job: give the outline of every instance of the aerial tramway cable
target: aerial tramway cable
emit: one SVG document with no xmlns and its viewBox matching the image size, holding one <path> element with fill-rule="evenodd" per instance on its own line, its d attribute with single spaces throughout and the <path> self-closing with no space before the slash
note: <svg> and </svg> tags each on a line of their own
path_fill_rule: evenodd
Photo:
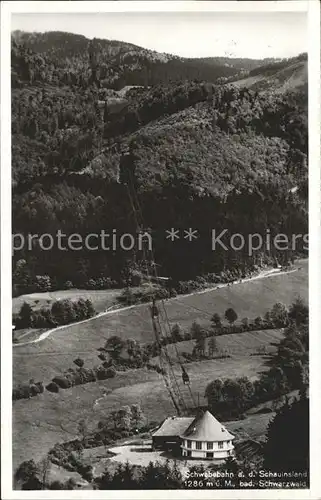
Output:
<svg viewBox="0 0 321 500">
<path fill-rule="evenodd" d="M 160 351 L 159 359 L 165 384 L 172 400 L 174 406 L 179 415 L 181 412 L 181 405 L 186 408 L 184 400 L 180 392 L 173 369 L 171 365 L 169 356 L 167 351 L 166 346 L 162 346 L 161 342 L 162 330 L 158 317 L 156 322 L 156 318 L 151 309 L 152 315 L 152 320 L 155 337 Z M 138 217 L 137 210 L 132 196 L 128 184 L 126 183 L 127 190 L 134 215 L 137 228 L 140 232 L 143 228 L 143 224 L 139 222 Z M 150 288 L 152 288 L 151 275 L 149 271 L 148 260 L 146 256 L 144 248 L 142 248 L 147 274 L 147 278 L 149 282 Z M 166 369 L 166 362 L 168 363 L 168 367 L 171 372 L 175 386 L 175 391 L 172 385 L 170 377 Z M 155 303 L 153 305 L 155 308 Z"/>
<path fill-rule="evenodd" d="M 182 372 L 182 376 L 184 383 L 184 385 L 187 381 L 189 385 L 189 378 L 187 373 L 184 367 L 183 366 L 179 352 L 177 348 L 176 343 L 174 343 L 177 359 L 181 368 Z M 166 334 L 166 330 L 165 328 L 165 333 L 168 338 L 171 338 L 171 327 L 167 313 L 166 307 L 165 304 L 164 299 L 160 299 L 160 302 L 162 306 L 164 311 L 165 319 L 164 324 L 167 325 L 168 329 L 168 335 Z M 152 250 L 149 252 L 151 252 L 152 260 L 154 264 L 154 272 L 157 283 L 159 281 L 154 255 Z M 142 219 L 142 212 L 138 198 L 138 197 L 134 190 L 134 197 L 136 194 L 136 202 Z M 195 402 L 190 388 L 189 386 L 189 391 L 194 405 L 195 407 Z"/>
<path fill-rule="evenodd" d="M 187 372 L 181 360 L 181 359 L 176 343 L 174 343 L 174 346 L 179 364 L 181 368 L 182 374 L 182 379 L 184 383 L 184 385 L 188 385 L 188 388 L 193 405 L 196 407 L 196 403 L 194 399 L 192 391 L 190 385 L 190 380 Z M 170 329 L 170 325 L 165 305 L 163 300 L 161 301 L 163 306 L 164 312 L 166 319 L 166 321 Z"/>
<path fill-rule="evenodd" d="M 153 322 L 153 326 L 156 340 L 160 349 L 160 360 L 162 364 L 167 363 L 169 372 L 171 372 L 172 380 L 165 375 L 164 378 L 166 385 L 173 400 L 173 392 L 175 392 L 180 405 L 182 405 L 186 410 L 187 406 L 181 393 L 171 361 L 167 351 L 166 345 L 162 345 L 161 341 L 162 333 L 162 328 L 157 314 L 157 318 L 152 316 Z M 130 191 L 129 185 L 126 184 L 128 191 L 129 197 L 132 207 L 138 229 L 141 230 L 144 228 L 142 214 L 137 196 L 135 196 L 135 190 L 133 185 L 133 196 Z M 144 248 L 142 250 L 147 272 L 147 278 L 152 289 L 151 277 L 154 273 L 157 280 L 158 280 L 156 267 L 153 256 L 152 254 L 153 265 L 153 269 L 150 273 L 148 261 Z M 175 401 L 175 407 L 178 411 L 179 409 Z M 137 198 L 134 202 L 133 197 Z M 137 209 L 135 206 L 135 201 L 136 201 Z M 153 305 L 155 308 L 155 299 Z M 140 221 L 137 219 L 140 218 Z M 164 371 L 166 371 L 165 367 Z"/>
<path fill-rule="evenodd" d="M 153 325 L 156 340 L 160 348 L 160 360 L 161 362 L 163 352 L 170 372 L 171 372 L 176 394 L 179 404 L 183 406 L 186 411 L 188 409 L 180 390 L 172 364 L 170 357 L 168 354 L 166 346 L 161 344 L 161 340 L 162 328 L 160 323 L 159 314 L 153 316 L 153 309 L 155 312 L 155 299 L 153 299 L 153 304 L 151 308 L 152 313 Z M 133 181 L 131 178 L 132 192 L 130 192 L 130 186 L 126 183 L 130 201 L 138 230 L 142 231 L 144 227 L 142 212 Z M 149 266 L 144 247 L 142 248 L 147 274 L 147 278 L 152 289 L 151 277 L 154 273 L 157 283 L 159 280 L 154 256 L 152 250 L 150 250 L 153 265 Z M 176 344 L 175 345 L 177 359 L 182 371 L 182 378 L 185 386 L 187 383 L 193 405 L 196 406 L 190 386 L 189 377 L 181 360 Z M 160 302 L 163 308 L 165 317 L 164 321 L 165 337 L 171 337 L 171 328 L 165 305 L 164 300 L 160 298 Z M 173 401 L 173 398 L 171 381 L 166 378 L 165 382 Z M 176 409 L 178 410 L 176 402 L 174 404 Z M 168 329 L 168 335 L 166 331 L 166 325 Z M 128 176 L 130 178 L 130 172 Z M 164 365 L 163 360 L 162 363 Z"/>
</svg>

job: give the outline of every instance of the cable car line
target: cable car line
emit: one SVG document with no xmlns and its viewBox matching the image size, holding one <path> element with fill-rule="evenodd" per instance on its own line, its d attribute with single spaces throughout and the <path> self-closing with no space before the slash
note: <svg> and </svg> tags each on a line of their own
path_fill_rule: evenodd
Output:
<svg viewBox="0 0 321 500">
<path fill-rule="evenodd" d="M 196 406 L 195 402 L 190 386 L 190 382 L 189 377 L 183 364 L 175 342 L 174 344 L 178 361 L 181 368 L 184 385 L 188 385 L 189 392 L 194 406 Z M 165 326 L 167 323 L 168 331 L 168 337 L 172 339 L 171 331 L 171 327 L 167 313 L 166 307 L 165 306 L 164 299 L 160 299 L 161 304 L 163 308 L 165 316 Z M 157 271 L 155 258 L 152 249 L 150 250 L 152 259 L 155 276 L 157 281 L 159 281 Z M 143 220 L 142 211 L 137 194 L 133 188 L 134 196 L 136 199 L 138 210 L 142 220 Z M 165 331 L 166 334 L 166 328 Z"/>
<path fill-rule="evenodd" d="M 160 362 L 165 372 L 163 375 L 164 381 L 174 405 L 179 414 L 181 413 L 181 406 L 186 410 L 187 406 L 181 393 L 172 364 L 166 345 L 161 345 L 161 338 L 163 331 L 160 321 L 159 314 L 154 314 L 156 307 L 157 309 L 155 298 L 153 298 L 153 303 L 151 308 L 152 316 L 152 321 L 156 340 L 160 349 Z M 128 179 L 131 180 L 132 188 L 132 194 L 130 191 L 129 183 L 125 183 L 128 191 L 130 201 L 138 230 L 142 231 L 144 227 L 142 212 L 135 188 L 133 180 L 130 172 L 128 172 Z M 150 265 L 143 245 L 142 251 L 147 273 L 146 272 L 151 291 L 152 287 L 151 276 L 155 275 L 156 281 L 159 282 L 154 256 L 152 250 L 149 251 L 151 255 L 152 265 Z M 165 334 L 165 338 L 168 337 L 166 330 L 167 325 L 169 336 L 171 337 L 170 325 L 166 311 L 163 299 L 160 300 L 161 304 L 164 310 L 165 316 L 164 326 Z M 182 369 L 182 374 L 186 381 L 187 371 Z M 182 366 L 178 351 L 176 346 L 178 362 Z M 195 402 L 189 387 L 193 403 Z M 168 376 L 165 364 L 167 364 Z M 177 400 L 174 399 L 176 395 Z"/>
</svg>

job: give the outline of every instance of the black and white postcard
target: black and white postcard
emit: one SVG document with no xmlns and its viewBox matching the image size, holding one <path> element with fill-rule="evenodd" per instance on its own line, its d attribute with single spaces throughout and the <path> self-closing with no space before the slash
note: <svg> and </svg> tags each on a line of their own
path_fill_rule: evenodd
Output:
<svg viewBox="0 0 321 500">
<path fill-rule="evenodd" d="M 319 70 L 320 52 L 319 1 L 272 2 L 2 2 L 1 130 L 2 418 L 2 475 L 4 500 L 31 498 L 318 498 L 321 493 L 317 461 L 320 454 L 320 349 L 318 319 L 321 305 L 319 283 L 320 242 L 318 220 L 320 207 Z"/>
</svg>

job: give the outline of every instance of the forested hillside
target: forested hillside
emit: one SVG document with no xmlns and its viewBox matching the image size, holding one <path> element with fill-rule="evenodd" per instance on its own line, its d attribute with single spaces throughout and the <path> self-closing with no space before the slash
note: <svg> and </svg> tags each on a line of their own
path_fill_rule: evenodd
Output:
<svg viewBox="0 0 321 500">
<path fill-rule="evenodd" d="M 218 77 L 228 77 L 237 73 L 237 68 L 227 66 L 219 62 L 208 62 L 204 60 L 197 60 L 185 59 L 169 54 L 159 53 L 127 43 L 118 41 L 97 39 L 89 40 L 84 36 L 61 32 L 35 33 L 27 33 L 16 31 L 13 34 L 13 56 L 12 60 L 14 84 L 18 86 L 25 80 L 33 82 L 35 79 L 45 83 L 55 83 L 59 85 L 66 83 L 79 85 L 85 88 L 91 83 L 95 82 L 100 87 L 120 89 L 126 85 L 155 85 L 159 83 L 166 83 L 177 80 L 198 78 L 214 82 Z"/>
<path fill-rule="evenodd" d="M 267 64 L 249 71 L 248 75 L 243 75 L 242 79 L 236 81 L 232 76 L 234 86 L 235 85 L 238 87 L 251 87 L 253 90 L 269 92 L 273 88 L 275 92 L 282 93 L 295 90 L 296 91 L 300 90 L 305 97 L 305 101 L 306 109 L 308 104 L 307 59 L 307 55 L 302 53 L 299 57 L 283 60 L 276 63 Z M 242 76 L 240 73 L 238 76 Z"/>
<path fill-rule="evenodd" d="M 307 125 L 305 88 L 275 93 L 272 86 L 263 93 L 243 86 L 239 88 L 231 83 L 223 85 L 222 79 L 237 75 L 241 67 L 241 61 L 227 66 L 225 61 L 188 60 L 143 49 L 127 43 L 104 40 L 89 41 L 85 37 L 63 33 L 31 34 L 15 32 L 12 43 L 12 161 L 13 183 L 13 233 L 54 234 L 60 229 L 65 234 L 98 233 L 102 230 L 136 233 L 136 223 L 127 189 L 129 178 L 137 192 L 145 223 L 152 232 L 156 259 L 163 274 L 178 279 L 191 279 L 210 272 L 219 273 L 227 269 L 246 269 L 265 259 L 273 262 L 275 255 L 264 250 L 249 257 L 246 251 L 211 251 L 210 229 L 248 234 L 267 230 L 288 234 L 307 233 Z M 139 267 L 142 256 L 139 252 L 73 251 L 42 251 L 35 240 L 31 250 L 23 249 L 14 255 L 14 292 L 20 293 L 46 287 L 87 286 L 90 280 L 103 280 L 104 286 L 125 284 L 128 270 Z M 172 227 L 184 229 L 191 227 L 199 230 L 200 238 L 192 243 L 182 239 L 171 246 L 164 236 L 164 230 Z M 255 71 L 264 79 L 267 70 L 266 66 Z M 277 257 L 285 262 L 290 256 L 284 252 Z M 282 72 L 296 62 L 283 63 Z M 252 66 L 248 60 L 243 67 L 248 71 Z M 280 70 L 280 61 L 273 68 Z"/>
</svg>

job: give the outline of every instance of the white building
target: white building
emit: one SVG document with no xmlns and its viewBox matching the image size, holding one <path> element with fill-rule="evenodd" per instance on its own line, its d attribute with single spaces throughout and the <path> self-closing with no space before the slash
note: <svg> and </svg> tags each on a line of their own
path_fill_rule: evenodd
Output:
<svg viewBox="0 0 321 500">
<path fill-rule="evenodd" d="M 234 454 L 234 447 L 233 443 L 234 437 L 223 425 L 219 423 L 217 419 L 207 410 L 200 418 L 194 420 L 181 437 L 182 441 L 181 444 L 182 456 L 201 459 L 224 460 Z"/>
<path fill-rule="evenodd" d="M 217 461 L 224 460 L 230 456 L 234 456 L 234 447 L 233 443 L 234 437 L 209 411 L 207 411 L 195 418 L 191 417 L 173 417 L 167 418 L 156 432 L 152 436 L 154 448 L 169 450 L 176 454 L 188 458 L 205 459 Z"/>
</svg>

